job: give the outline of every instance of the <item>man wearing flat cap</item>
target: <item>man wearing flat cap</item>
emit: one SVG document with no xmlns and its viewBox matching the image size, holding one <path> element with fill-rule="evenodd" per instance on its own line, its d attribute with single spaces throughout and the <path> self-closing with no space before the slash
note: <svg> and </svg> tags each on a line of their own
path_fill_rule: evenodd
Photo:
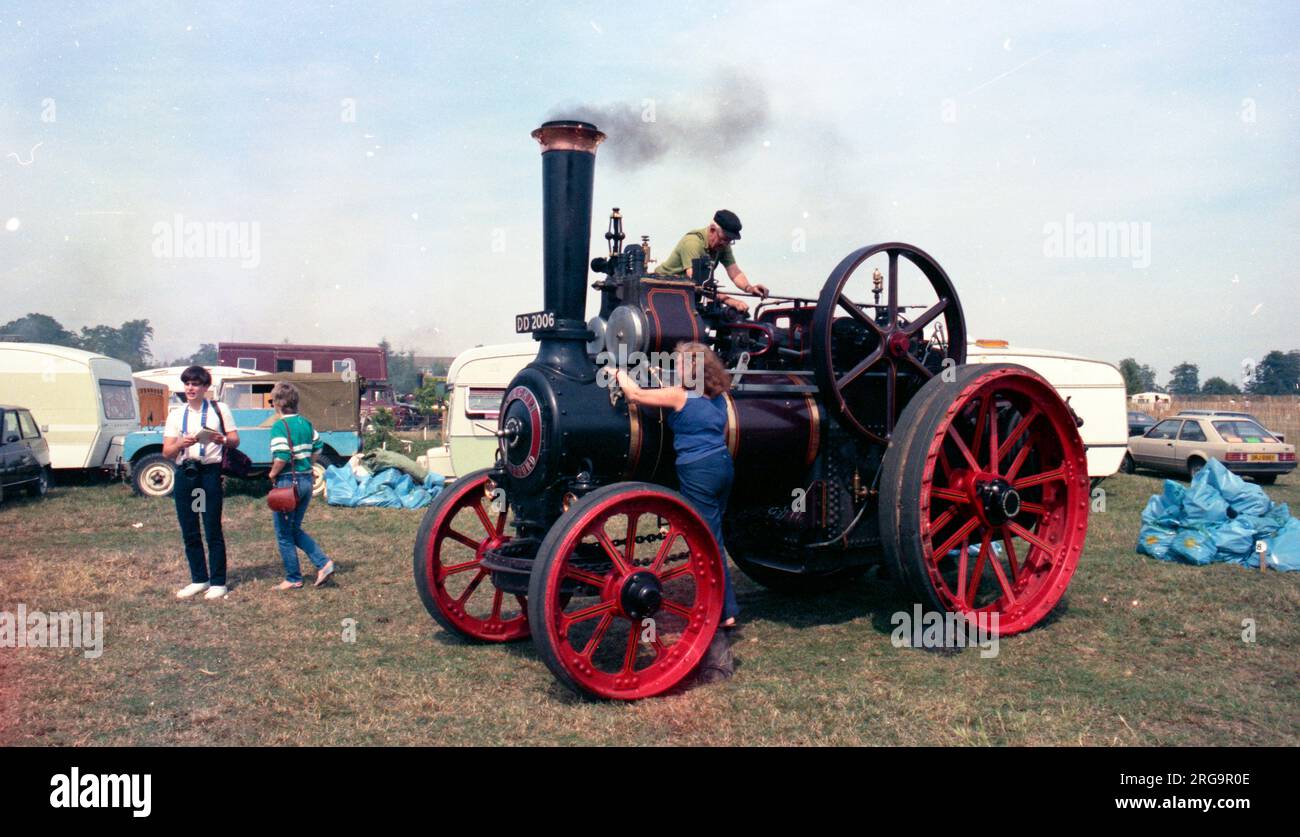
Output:
<svg viewBox="0 0 1300 837">
<path fill-rule="evenodd" d="M 717 212 L 708 226 L 688 232 L 683 236 L 669 256 L 661 262 L 655 270 L 656 274 L 692 277 L 692 265 L 695 259 L 707 258 L 715 265 L 719 263 L 725 267 L 728 275 L 740 290 L 766 297 L 769 291 L 764 285 L 751 283 L 736 263 L 731 246 L 732 242 L 740 239 L 741 223 L 737 215 L 729 210 L 723 209 Z M 742 300 L 720 294 L 718 300 L 742 312 L 747 312 L 749 306 Z M 699 277 L 697 281 L 703 281 L 709 277 Z"/>
</svg>

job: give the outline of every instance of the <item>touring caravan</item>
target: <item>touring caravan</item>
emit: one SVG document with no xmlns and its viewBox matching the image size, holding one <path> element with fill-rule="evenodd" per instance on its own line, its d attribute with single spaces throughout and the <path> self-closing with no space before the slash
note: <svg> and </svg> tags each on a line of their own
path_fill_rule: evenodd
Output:
<svg viewBox="0 0 1300 837">
<path fill-rule="evenodd" d="M 968 344 L 967 363 L 1014 363 L 1030 368 L 1044 377 L 1085 423 L 1078 429 L 1087 451 L 1088 471 L 1094 482 L 1116 473 L 1127 451 L 1128 435 L 1126 392 L 1123 376 L 1117 367 L 1107 362 L 1049 350 L 1010 346 L 1004 340 L 978 340 Z"/>
<path fill-rule="evenodd" d="M 447 374 L 449 405 L 444 424 L 445 445 L 430 450 L 418 460 L 432 471 L 450 479 L 494 464 L 497 446 L 495 433 L 499 408 L 507 386 L 517 372 L 536 357 L 537 342 L 528 342 L 482 346 L 465 351 L 455 358 Z"/>
<path fill-rule="evenodd" d="M 120 461 L 124 436 L 139 427 L 138 398 L 130 366 L 125 362 L 91 352 L 48 344 L 0 342 L 0 402 L 29 408 L 48 442 L 52 469 L 116 468 Z"/>
</svg>

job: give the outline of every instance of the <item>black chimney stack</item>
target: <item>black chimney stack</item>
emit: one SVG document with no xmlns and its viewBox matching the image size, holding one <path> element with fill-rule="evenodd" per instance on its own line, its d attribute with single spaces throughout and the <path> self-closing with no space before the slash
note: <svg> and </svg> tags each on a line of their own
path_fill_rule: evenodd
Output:
<svg viewBox="0 0 1300 837">
<path fill-rule="evenodd" d="M 589 122 L 563 120 L 547 122 L 530 134 L 541 144 L 543 164 L 544 309 L 556 313 L 556 328 L 536 332 L 535 337 L 543 342 L 537 360 L 573 377 L 588 378 L 592 373 L 585 346 L 590 336 L 585 323 L 585 303 L 592 210 L 595 152 L 605 135 Z"/>
</svg>

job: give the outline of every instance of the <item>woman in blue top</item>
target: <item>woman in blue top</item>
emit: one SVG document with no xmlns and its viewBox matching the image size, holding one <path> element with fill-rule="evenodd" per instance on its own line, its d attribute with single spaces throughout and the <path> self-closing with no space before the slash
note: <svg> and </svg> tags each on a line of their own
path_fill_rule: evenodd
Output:
<svg viewBox="0 0 1300 837">
<path fill-rule="evenodd" d="M 731 380 L 722 362 L 710 348 L 699 342 L 686 342 L 676 346 L 677 366 L 683 384 L 653 389 L 640 388 L 623 369 L 616 372 L 617 381 L 629 403 L 670 409 L 668 424 L 673 433 L 680 491 L 697 509 L 712 531 L 722 555 L 725 574 L 725 591 L 721 627 L 734 627 L 739 610 L 723 543 L 722 524 L 734 478 L 734 464 L 726 446 L 727 406 L 723 394 L 731 388 Z"/>
<path fill-rule="evenodd" d="M 288 382 L 279 382 L 272 389 L 271 398 L 277 416 L 271 428 L 270 447 L 273 459 L 269 474 L 273 487 L 294 487 L 298 502 L 292 512 L 273 512 L 278 547 L 285 568 L 286 578 L 277 589 L 284 590 L 303 588 L 297 551 L 300 547 L 318 569 L 315 586 L 320 586 L 334 571 L 334 562 L 327 557 L 314 540 L 302 528 L 302 521 L 312 495 L 313 480 L 312 465 L 323 445 L 309 420 L 298 414 L 299 394 L 298 389 Z"/>
</svg>

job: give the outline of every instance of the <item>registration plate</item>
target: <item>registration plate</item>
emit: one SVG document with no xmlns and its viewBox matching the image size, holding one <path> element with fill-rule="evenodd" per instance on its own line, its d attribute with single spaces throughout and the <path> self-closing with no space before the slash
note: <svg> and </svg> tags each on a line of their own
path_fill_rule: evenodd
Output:
<svg viewBox="0 0 1300 837">
<path fill-rule="evenodd" d="M 535 331 L 555 328 L 556 320 L 556 315 L 554 311 L 542 311 L 538 312 L 516 315 L 515 320 L 515 327 L 516 333 L 530 333 Z"/>
<path fill-rule="evenodd" d="M 1277 454 L 1269 453 L 1252 453 L 1248 455 L 1248 461 L 1277 461 Z"/>
</svg>

